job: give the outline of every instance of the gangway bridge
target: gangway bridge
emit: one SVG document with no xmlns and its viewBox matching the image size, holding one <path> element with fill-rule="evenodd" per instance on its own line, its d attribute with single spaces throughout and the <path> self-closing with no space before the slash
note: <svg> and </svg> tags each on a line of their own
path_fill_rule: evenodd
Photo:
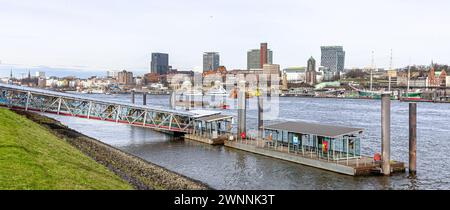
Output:
<svg viewBox="0 0 450 210">
<path fill-rule="evenodd" d="M 139 105 L 131 103 L 120 102 L 94 98 L 75 94 L 65 93 L 35 88 L 0 83 L 0 106 L 16 109 L 46 113 L 90 119 L 114 122 L 127 124 L 149 128 L 164 132 L 175 133 L 191 133 L 194 128 L 194 123 L 196 119 L 218 115 L 222 114 L 216 111 L 198 110 L 187 111 L 171 109 L 159 106 Z"/>
</svg>

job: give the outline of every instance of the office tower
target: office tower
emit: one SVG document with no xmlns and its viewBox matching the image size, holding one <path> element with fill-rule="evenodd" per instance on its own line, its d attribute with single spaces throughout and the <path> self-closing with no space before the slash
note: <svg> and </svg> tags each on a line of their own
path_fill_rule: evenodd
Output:
<svg viewBox="0 0 450 210">
<path fill-rule="evenodd" d="M 267 54 L 268 50 L 268 44 L 266 43 L 261 43 L 260 48 L 260 68 L 263 68 L 264 64 L 268 64 L 268 58 Z"/>
<path fill-rule="evenodd" d="M 261 58 L 261 53 L 260 49 L 252 49 L 247 52 L 247 70 L 254 69 L 262 69 L 260 60 Z M 273 53 L 269 48 L 267 51 L 267 64 L 273 64 Z"/>
<path fill-rule="evenodd" d="M 327 67 L 336 77 L 339 77 L 340 73 L 343 72 L 345 63 L 345 51 L 344 51 L 342 46 L 322 46 L 321 49 L 322 54 L 321 55 L 321 66 Z"/>
<path fill-rule="evenodd" d="M 169 69 L 169 55 L 164 53 L 152 53 L 151 68 L 151 73 L 155 73 L 159 75 L 164 75 L 168 73 Z"/>
<path fill-rule="evenodd" d="M 117 79 L 119 84 L 122 85 L 130 85 L 134 84 L 133 77 L 133 73 L 131 72 L 127 72 L 126 70 L 122 70 L 124 71 L 118 72 L 118 74 Z"/>
<path fill-rule="evenodd" d="M 203 55 L 203 72 L 206 72 L 211 70 L 215 71 L 220 65 L 220 57 L 219 53 L 215 52 L 205 52 Z"/>
</svg>

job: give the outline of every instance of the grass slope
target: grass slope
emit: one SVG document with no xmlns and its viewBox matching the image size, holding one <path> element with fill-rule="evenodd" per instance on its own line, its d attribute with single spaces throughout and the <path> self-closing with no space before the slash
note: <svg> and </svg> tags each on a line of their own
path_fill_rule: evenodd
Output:
<svg viewBox="0 0 450 210">
<path fill-rule="evenodd" d="M 73 147 L 63 140 L 59 139 L 44 128 L 22 116 L 5 109 L 0 108 L 0 189 L 32 189 L 43 190 L 60 189 L 64 190 L 75 189 L 133 189 L 130 185 L 105 167 L 99 164 Z"/>
</svg>

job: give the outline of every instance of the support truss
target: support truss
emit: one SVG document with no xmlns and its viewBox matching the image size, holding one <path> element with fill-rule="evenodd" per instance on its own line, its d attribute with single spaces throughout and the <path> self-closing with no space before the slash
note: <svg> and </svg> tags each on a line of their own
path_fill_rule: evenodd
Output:
<svg viewBox="0 0 450 210">
<path fill-rule="evenodd" d="M 66 96 L 68 94 L 59 94 L 55 92 L 48 91 L 44 93 L 40 91 L 23 90 L 19 88 L 15 89 L 11 87 L 5 87 L 0 85 L 0 106 L 5 106 L 14 109 L 20 109 L 32 111 L 49 113 L 83 118 L 122 123 L 161 130 L 186 133 L 192 130 L 194 114 L 190 115 L 185 113 L 173 112 L 140 106 L 135 106 L 132 104 L 126 105 L 113 102 L 109 102 L 92 99 L 88 99 L 84 97 L 77 97 L 76 95 Z"/>
</svg>

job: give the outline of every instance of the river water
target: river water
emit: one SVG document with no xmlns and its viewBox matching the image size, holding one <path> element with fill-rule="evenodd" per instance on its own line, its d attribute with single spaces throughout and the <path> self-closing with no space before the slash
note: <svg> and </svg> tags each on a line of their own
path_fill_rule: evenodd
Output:
<svg viewBox="0 0 450 210">
<path fill-rule="evenodd" d="M 173 171 L 203 182 L 216 189 L 250 190 L 265 189 L 269 190 L 300 189 L 450 189 L 450 159 L 447 154 L 450 150 L 450 104 L 419 103 L 417 121 L 418 126 L 417 141 L 417 176 L 409 178 L 408 173 L 400 174 L 389 177 L 355 177 L 343 175 L 293 163 L 262 156 L 220 146 L 212 146 L 188 140 L 176 140 L 167 135 L 143 128 L 121 124 L 54 115 L 48 115 L 76 130 L 132 154 Z M 269 124 L 281 121 L 304 121 L 364 128 L 365 130 L 361 145 L 362 154 L 372 155 L 381 150 L 380 107 L 380 100 L 359 100 L 304 98 L 279 98 L 279 114 L 264 124 Z M 391 159 L 408 163 L 408 104 L 392 100 L 391 123 Z M 169 96 L 148 96 L 148 103 L 168 107 Z M 247 116 L 248 128 L 254 128 L 257 122 L 256 109 L 250 109 Z M 96 98 L 102 98 L 110 100 L 129 101 L 129 95 L 95 95 Z M 229 114 L 236 114 L 236 110 L 224 111 Z M 137 96 L 136 103 L 142 103 L 141 99 Z"/>
</svg>

